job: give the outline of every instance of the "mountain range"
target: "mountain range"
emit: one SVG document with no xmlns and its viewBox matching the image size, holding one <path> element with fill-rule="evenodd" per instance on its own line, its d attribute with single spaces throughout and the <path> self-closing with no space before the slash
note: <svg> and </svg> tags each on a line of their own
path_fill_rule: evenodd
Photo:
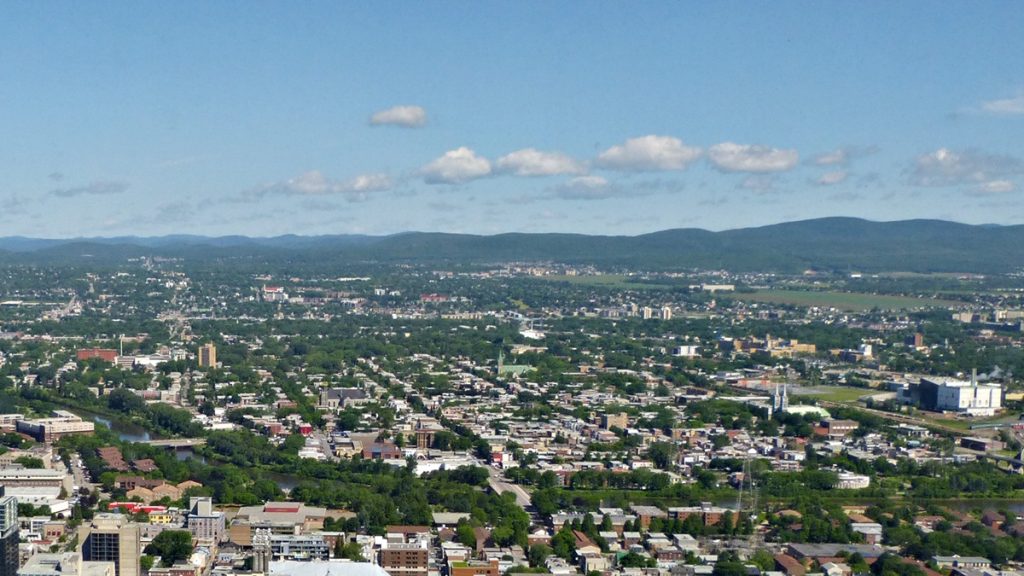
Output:
<svg viewBox="0 0 1024 576">
<path fill-rule="evenodd" d="M 833 217 L 714 232 L 695 228 L 667 230 L 635 236 L 609 236 L 554 233 L 510 233 L 487 236 L 443 233 L 411 232 L 385 236 L 338 235 L 310 236 L 289 235 L 272 237 L 170 235 L 157 237 L 128 237 L 53 239 L 0 236 L 0 263 L 72 263 L 86 261 L 111 265 L 130 257 L 149 256 L 179 257 L 194 261 L 240 260 L 331 265 L 389 263 L 482 264 L 515 261 L 543 261 L 655 270 L 710 269 L 749 271 L 796 272 L 807 269 L 872 272 L 883 271 L 996 273 L 1024 268 L 1024 225 L 972 225 L 936 220 L 876 222 L 853 218 Z"/>
</svg>

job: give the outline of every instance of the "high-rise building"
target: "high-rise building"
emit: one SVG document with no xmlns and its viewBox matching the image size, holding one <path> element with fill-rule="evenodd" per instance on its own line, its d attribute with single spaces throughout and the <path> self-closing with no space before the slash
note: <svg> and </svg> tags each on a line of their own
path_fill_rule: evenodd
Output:
<svg viewBox="0 0 1024 576">
<path fill-rule="evenodd" d="M 216 346 L 212 343 L 208 343 L 199 348 L 199 366 L 202 368 L 215 368 L 217 363 L 216 354 Z"/>
<path fill-rule="evenodd" d="M 128 521 L 127 517 L 121 514 L 101 513 L 95 515 L 91 525 L 83 528 L 79 536 L 82 558 L 86 561 L 104 561 L 113 562 L 115 566 L 115 576 L 140 576 L 141 569 L 140 565 L 141 551 L 139 526 Z"/>
<path fill-rule="evenodd" d="M 15 576 L 19 568 L 19 553 L 18 549 L 19 539 L 18 529 L 19 525 L 18 518 L 17 500 L 14 496 L 4 495 L 4 488 L 0 485 L 0 576 Z"/>
<path fill-rule="evenodd" d="M 190 502 L 190 511 L 187 518 L 187 525 L 189 530 L 198 540 L 206 540 L 219 541 L 226 533 L 226 520 L 223 512 L 213 511 L 212 497 L 191 497 Z"/>
</svg>

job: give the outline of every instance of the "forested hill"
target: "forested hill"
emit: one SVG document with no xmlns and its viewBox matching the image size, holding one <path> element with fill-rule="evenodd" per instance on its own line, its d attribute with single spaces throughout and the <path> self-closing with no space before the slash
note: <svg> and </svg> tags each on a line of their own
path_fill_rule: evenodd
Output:
<svg viewBox="0 0 1024 576">
<path fill-rule="evenodd" d="M 488 236 L 413 232 L 387 236 L 282 236 L 269 238 L 184 236 L 99 238 L 64 240 L 51 240 L 16 237 L 0 238 L 0 263 L 69 263 L 87 261 L 110 263 L 141 255 L 179 257 L 194 261 L 229 260 L 254 262 L 332 265 L 363 263 L 492 263 L 514 261 L 549 261 L 642 269 L 720 268 L 736 271 L 795 272 L 810 268 L 839 271 L 1006 272 L 1024 267 L 1024 226 L 979 226 L 932 220 L 873 222 L 851 218 L 827 218 L 716 232 L 697 229 L 675 229 L 636 236 L 595 236 L 572 234 L 531 234 L 513 233 Z"/>
</svg>

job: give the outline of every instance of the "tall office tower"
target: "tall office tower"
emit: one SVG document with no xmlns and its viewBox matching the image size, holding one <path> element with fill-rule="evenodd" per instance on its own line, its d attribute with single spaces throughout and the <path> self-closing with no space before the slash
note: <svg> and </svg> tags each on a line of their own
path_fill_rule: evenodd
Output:
<svg viewBox="0 0 1024 576">
<path fill-rule="evenodd" d="M 216 354 L 216 346 L 212 343 L 208 343 L 199 348 L 199 366 L 203 368 L 215 368 L 217 363 Z"/>
<path fill-rule="evenodd" d="M 17 501 L 14 496 L 4 495 L 4 488 L 0 485 L 0 576 L 15 576 L 19 568 L 19 555 L 18 546 L 19 542 Z"/>
<path fill-rule="evenodd" d="M 140 542 L 140 529 L 138 525 L 128 521 L 127 517 L 121 514 L 102 513 L 96 514 L 90 526 L 83 528 L 80 537 L 82 558 L 86 561 L 106 561 L 113 562 L 115 566 L 115 576 L 140 576 L 141 569 L 140 564 L 141 551 Z"/>
</svg>

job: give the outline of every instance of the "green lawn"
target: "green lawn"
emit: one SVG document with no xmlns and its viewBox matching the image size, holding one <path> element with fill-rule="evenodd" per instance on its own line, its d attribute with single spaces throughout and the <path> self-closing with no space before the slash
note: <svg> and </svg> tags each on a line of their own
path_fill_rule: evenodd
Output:
<svg viewBox="0 0 1024 576">
<path fill-rule="evenodd" d="M 793 391 L 794 396 L 812 396 L 821 400 L 842 403 L 851 403 L 856 402 L 859 398 L 879 393 L 881 391 L 872 389 L 842 386 L 818 386 L 804 391 Z"/>
<path fill-rule="evenodd" d="M 663 290 L 671 287 L 664 284 L 652 284 L 636 282 L 629 276 L 618 274 L 604 274 L 602 275 L 552 275 L 544 276 L 541 278 L 551 281 L 567 282 L 576 285 L 602 287 L 620 289 L 651 290 Z"/>
<path fill-rule="evenodd" d="M 889 310 L 928 307 L 945 307 L 956 304 L 956 302 L 929 298 L 916 298 L 912 297 L 831 291 L 768 290 L 751 293 L 738 293 L 732 296 L 738 300 L 812 307 L 830 307 L 848 311 L 861 311 L 876 308 Z"/>
</svg>

